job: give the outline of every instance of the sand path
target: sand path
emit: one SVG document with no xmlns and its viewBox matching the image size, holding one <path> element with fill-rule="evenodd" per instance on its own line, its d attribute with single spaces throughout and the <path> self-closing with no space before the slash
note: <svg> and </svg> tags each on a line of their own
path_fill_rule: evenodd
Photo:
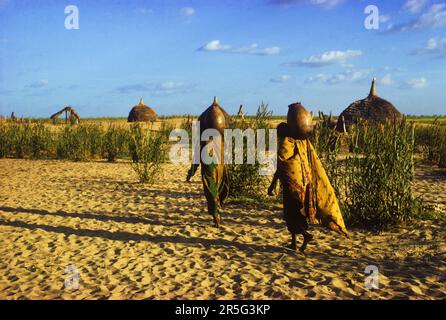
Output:
<svg viewBox="0 0 446 320">
<path fill-rule="evenodd" d="M 184 166 L 165 165 L 165 173 L 152 187 L 136 184 L 136 178 L 128 163 L 80 163 L 56 161 L 36 161 L 1 159 L 0 165 L 0 298 L 10 299 L 216 299 L 318 299 L 389 298 L 446 299 L 446 242 L 445 225 L 435 225 L 429 222 L 418 222 L 414 225 L 398 228 L 380 235 L 375 235 L 359 230 L 352 230 L 350 239 L 344 239 L 323 229 L 312 228 L 317 241 L 309 247 L 306 256 L 288 251 L 282 247 L 289 240 L 278 205 L 252 206 L 229 203 L 223 214 L 224 229 L 218 230 L 211 226 L 211 219 L 204 210 L 205 206 L 198 174 L 189 185 L 184 180 L 188 168 Z M 364 270 L 369 264 L 379 267 L 379 290 L 368 290 L 364 284 L 366 277 Z M 79 289 L 72 288 L 74 281 L 65 282 L 73 273 L 66 268 L 70 266 L 79 270 Z M 439 195 L 445 197 L 445 188 Z"/>
</svg>

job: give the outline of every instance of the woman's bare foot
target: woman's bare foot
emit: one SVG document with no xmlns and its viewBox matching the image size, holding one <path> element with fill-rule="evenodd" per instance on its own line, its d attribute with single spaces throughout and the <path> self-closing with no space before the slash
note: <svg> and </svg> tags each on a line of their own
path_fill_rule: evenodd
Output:
<svg viewBox="0 0 446 320">
<path fill-rule="evenodd" d="M 304 235 L 304 241 L 302 245 L 299 250 L 300 250 L 301 253 L 305 253 L 304 252 L 309 242 L 313 240 L 313 236 L 310 234 L 308 233 Z"/>
<path fill-rule="evenodd" d="M 295 251 L 297 248 L 296 239 L 296 235 L 292 234 L 292 237 L 291 244 L 286 247 L 289 249 Z"/>
<path fill-rule="evenodd" d="M 214 217 L 213 222 L 214 220 L 214 227 L 219 228 L 220 228 L 221 219 L 219 214 L 216 214 Z"/>
</svg>

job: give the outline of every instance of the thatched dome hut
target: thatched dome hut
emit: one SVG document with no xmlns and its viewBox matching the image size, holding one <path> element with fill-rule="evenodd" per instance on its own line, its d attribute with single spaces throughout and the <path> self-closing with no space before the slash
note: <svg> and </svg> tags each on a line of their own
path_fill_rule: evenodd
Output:
<svg viewBox="0 0 446 320">
<path fill-rule="evenodd" d="M 344 131 L 345 127 L 356 123 L 358 119 L 362 119 L 377 122 L 382 122 L 388 119 L 397 119 L 402 117 L 402 114 L 388 101 L 376 95 L 376 79 L 373 79 L 371 89 L 369 95 L 364 99 L 353 102 L 348 108 L 343 111 L 339 117 L 337 124 L 337 131 Z"/>
<path fill-rule="evenodd" d="M 128 117 L 128 122 L 147 122 L 154 121 L 156 120 L 157 116 L 154 110 L 148 106 L 144 104 L 144 102 L 142 98 L 141 99 L 138 105 L 134 106 L 131 110 Z"/>
</svg>

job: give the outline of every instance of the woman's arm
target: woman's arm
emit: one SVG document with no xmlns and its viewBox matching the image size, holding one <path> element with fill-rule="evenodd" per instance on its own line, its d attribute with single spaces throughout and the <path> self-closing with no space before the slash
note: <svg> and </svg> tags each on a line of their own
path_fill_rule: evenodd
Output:
<svg viewBox="0 0 446 320">
<path fill-rule="evenodd" d="M 278 171 L 276 171 L 273 177 L 270 187 L 268 189 L 268 195 L 270 196 L 274 196 L 275 194 L 275 190 L 277 185 L 278 175 Z"/>
</svg>

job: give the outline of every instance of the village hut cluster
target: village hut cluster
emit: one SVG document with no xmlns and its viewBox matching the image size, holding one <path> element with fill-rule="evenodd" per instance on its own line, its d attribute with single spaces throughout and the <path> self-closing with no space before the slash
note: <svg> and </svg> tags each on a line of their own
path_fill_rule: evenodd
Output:
<svg viewBox="0 0 446 320">
<path fill-rule="evenodd" d="M 336 121 L 330 112 L 328 117 L 319 111 L 319 117 L 323 124 L 331 129 L 335 129 L 340 132 L 347 132 L 349 127 L 355 124 L 361 119 L 373 122 L 382 122 L 389 119 L 393 120 L 402 118 L 402 115 L 392 103 L 378 96 L 376 90 L 376 79 L 373 79 L 370 91 L 368 96 L 362 100 L 358 100 L 350 104 L 340 115 Z M 141 98 L 138 104 L 133 107 L 130 111 L 127 118 L 128 122 L 153 122 L 157 120 L 157 114 L 154 109 L 144 103 L 144 100 Z M 64 115 L 65 123 L 76 124 L 80 123 L 81 119 L 79 115 L 72 106 L 67 105 L 55 114 L 51 115 L 50 119 L 54 120 Z M 241 104 L 237 114 L 237 118 L 243 120 L 246 114 Z M 20 121 L 13 112 L 8 120 L 18 122 Z M 227 123 L 231 123 L 231 117 L 227 112 L 223 110 Z M 218 104 L 216 96 L 214 103 Z"/>
<path fill-rule="evenodd" d="M 145 105 L 143 99 L 141 98 L 138 104 L 133 107 L 129 113 L 128 118 L 128 122 L 152 122 L 157 120 L 157 115 L 155 111 L 151 108 L 149 106 Z M 69 105 L 62 108 L 61 110 L 50 116 L 50 120 L 55 120 L 65 114 L 65 123 L 77 124 L 80 123 L 81 119 L 79 115 L 72 106 Z M 12 112 L 11 120 L 15 120 L 16 118 Z"/>
</svg>

